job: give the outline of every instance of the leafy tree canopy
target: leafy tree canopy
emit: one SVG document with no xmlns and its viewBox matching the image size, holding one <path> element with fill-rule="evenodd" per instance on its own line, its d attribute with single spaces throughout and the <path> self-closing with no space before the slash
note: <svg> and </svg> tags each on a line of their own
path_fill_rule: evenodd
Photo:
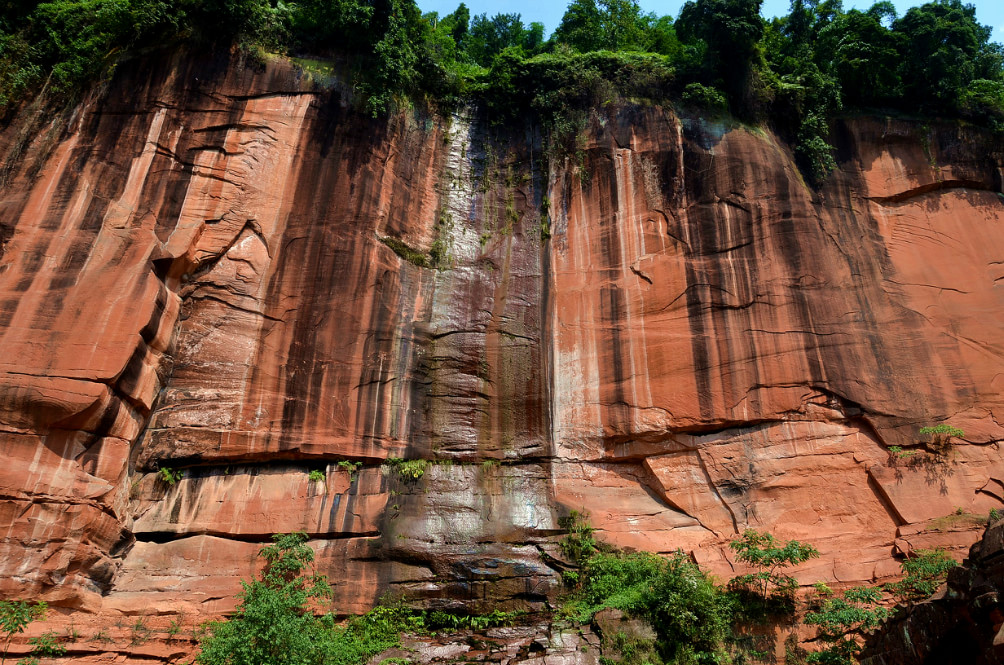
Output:
<svg viewBox="0 0 1004 665">
<path fill-rule="evenodd" d="M 571 0 L 553 35 L 547 39 L 541 23 L 524 23 L 520 14 L 473 15 L 463 2 L 447 16 L 421 12 L 414 0 L 175 0 L 0 0 L 0 121 L 39 91 L 65 102 L 138 49 L 183 42 L 320 57 L 338 56 L 346 64 L 362 107 L 378 116 L 404 97 L 447 106 L 475 99 L 499 121 L 523 115 L 548 127 L 581 127 L 581 108 L 567 107 L 568 102 L 596 105 L 621 97 L 679 100 L 717 114 L 724 108 L 743 119 L 768 123 L 794 145 L 796 156 L 810 180 L 821 181 L 834 166 L 828 131 L 834 114 L 853 108 L 959 117 L 1004 131 L 1004 50 L 990 41 L 991 29 L 977 22 L 974 6 L 958 0 L 935 0 L 898 15 L 889 0 L 879 1 L 866 11 L 844 10 L 840 0 L 792 0 L 788 15 L 768 22 L 760 16 L 761 0 L 688 0 L 676 17 L 643 13 L 636 0 Z M 652 78 L 655 61 L 661 74 Z"/>
<path fill-rule="evenodd" d="M 205 637 L 199 642 L 202 650 L 196 661 L 205 665 L 257 665 L 264 662 L 279 665 L 303 665 L 320 662 L 322 623 L 311 611 L 310 602 L 330 596 L 330 588 L 323 577 L 310 572 L 314 552 L 306 545 L 306 535 L 301 533 L 275 535 L 274 543 L 262 549 L 260 555 L 265 564 L 259 578 L 251 582 L 244 582 L 239 604 L 233 617 L 226 621 L 209 624 Z"/>
</svg>

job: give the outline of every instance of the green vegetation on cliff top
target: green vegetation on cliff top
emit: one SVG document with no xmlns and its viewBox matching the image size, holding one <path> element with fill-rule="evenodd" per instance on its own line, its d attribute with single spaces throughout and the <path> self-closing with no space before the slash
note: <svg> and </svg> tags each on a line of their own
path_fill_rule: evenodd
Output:
<svg viewBox="0 0 1004 665">
<path fill-rule="evenodd" d="M 806 172 L 819 179 L 834 165 L 828 123 L 839 111 L 861 109 L 961 118 L 998 129 L 1004 127 L 1004 76 L 1002 46 L 989 42 L 991 28 L 977 23 L 974 7 L 957 0 L 938 0 L 897 15 L 891 2 L 878 2 L 866 11 L 843 10 L 840 0 L 792 0 L 789 15 L 766 22 L 760 15 L 761 0 L 690 0 L 675 18 L 643 13 L 635 0 L 572 0 L 554 34 L 546 41 L 541 23 L 524 24 L 519 14 L 472 15 L 463 3 L 447 16 L 421 12 L 413 0 L 62 0 L 40 3 L 23 0 L 0 0 L 0 118 L 8 117 L 21 101 L 43 91 L 54 99 L 70 99 L 92 81 L 109 73 L 122 58 L 153 48 L 184 43 L 225 48 L 237 44 L 251 53 L 270 52 L 338 59 L 352 82 L 358 103 L 376 115 L 405 99 L 447 107 L 473 100 L 498 124 L 522 117 L 541 124 L 553 142 L 573 140 L 593 108 L 621 98 L 676 101 L 712 112 L 727 111 L 746 121 L 766 122 L 792 143 Z"/>
</svg>

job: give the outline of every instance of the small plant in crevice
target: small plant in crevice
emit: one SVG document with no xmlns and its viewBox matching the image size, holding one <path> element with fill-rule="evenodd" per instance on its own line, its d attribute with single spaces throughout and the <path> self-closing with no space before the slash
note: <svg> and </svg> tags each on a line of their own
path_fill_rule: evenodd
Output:
<svg viewBox="0 0 1004 665">
<path fill-rule="evenodd" d="M 57 635 L 52 631 L 48 631 L 38 636 L 29 639 L 29 643 L 32 647 L 32 654 L 36 656 L 51 658 L 63 656 L 66 652 L 66 648 L 59 643 Z"/>
<path fill-rule="evenodd" d="M 418 267 L 423 268 L 431 267 L 429 260 L 425 253 L 410 246 L 402 240 L 388 236 L 386 237 L 380 237 L 379 240 L 393 251 L 400 257 L 406 261 Z"/>
<path fill-rule="evenodd" d="M 157 472 L 158 479 L 169 486 L 173 486 L 184 477 L 184 470 L 175 470 L 169 467 L 160 467 Z"/>
<path fill-rule="evenodd" d="M 104 644 L 110 643 L 114 641 L 110 635 L 107 629 L 101 629 L 91 637 L 88 641 L 106 643 Z"/>
<path fill-rule="evenodd" d="M 386 464 L 397 472 L 400 477 L 407 481 L 412 481 L 420 479 L 425 473 L 429 464 L 429 460 L 421 459 L 387 458 Z"/>
<path fill-rule="evenodd" d="M 447 240 L 445 236 L 452 225 L 452 220 L 446 227 L 442 222 L 436 221 L 436 236 L 428 253 L 424 252 L 409 245 L 400 239 L 389 236 L 380 236 L 379 240 L 406 261 L 420 268 L 429 268 L 437 270 L 444 270 L 449 268 L 452 260 L 448 252 Z M 451 220 L 447 215 L 447 219 Z"/>
<path fill-rule="evenodd" d="M 961 438 L 965 436 L 965 431 L 944 423 L 933 426 L 920 427 L 919 434 L 923 436 L 929 436 L 930 440 L 924 444 L 938 454 L 943 454 L 948 450 L 951 445 L 953 438 Z"/>
<path fill-rule="evenodd" d="M 450 268 L 452 264 L 452 258 L 449 253 L 449 235 L 454 226 L 453 218 L 447 206 L 445 204 L 441 209 L 436 221 L 434 229 L 434 239 L 430 247 L 429 254 L 430 262 L 432 267 L 442 270 Z"/>
<path fill-rule="evenodd" d="M 904 451 L 902 447 L 897 445 L 892 445 L 887 448 L 887 451 L 890 455 L 890 464 L 895 465 L 898 460 L 902 460 L 909 459 L 917 455 L 918 450 L 910 450 Z"/>
<path fill-rule="evenodd" d="M 559 546 L 563 554 L 573 563 L 577 565 L 582 565 L 592 556 L 599 551 L 599 546 L 593 535 L 595 530 L 588 522 L 589 514 L 585 511 L 570 510 L 569 515 L 559 518 L 558 523 L 559 528 L 569 533 L 560 541 Z"/>
<path fill-rule="evenodd" d="M 147 626 L 145 619 L 142 617 L 138 617 L 131 627 L 131 639 L 130 643 L 134 646 L 141 645 L 147 642 L 153 634 L 153 630 Z"/>
<path fill-rule="evenodd" d="M 3 636 L 4 641 L 3 652 L 0 656 L 0 665 L 4 664 L 10 644 L 16 634 L 21 633 L 33 622 L 44 618 L 47 612 L 47 604 L 43 602 L 32 603 L 21 600 L 13 601 L 0 601 L 0 632 Z"/>
<path fill-rule="evenodd" d="M 587 163 L 585 150 L 580 148 L 574 153 L 575 173 L 579 180 L 580 187 L 587 189 L 590 184 L 592 175 Z"/>
<path fill-rule="evenodd" d="M 579 587 L 582 581 L 582 576 L 578 570 L 571 569 L 562 571 L 561 576 L 562 583 L 567 587 L 572 588 Z"/>
<path fill-rule="evenodd" d="M 503 611 L 496 608 L 488 614 L 462 614 L 437 610 L 426 612 L 416 611 L 415 613 L 421 616 L 424 628 L 434 630 L 448 629 L 453 631 L 466 630 L 478 631 L 490 628 L 512 626 L 527 613 L 518 610 L 512 611 Z"/>
<path fill-rule="evenodd" d="M 339 470 L 346 472 L 349 476 L 350 481 L 355 479 L 359 470 L 362 466 L 362 462 L 354 462 L 347 460 L 339 460 L 336 465 Z"/>
<path fill-rule="evenodd" d="M 540 212 L 540 235 L 542 240 L 548 240 L 551 236 L 551 214 L 550 216 L 551 202 L 549 196 L 545 194 L 541 197 Z"/>
<path fill-rule="evenodd" d="M 167 636 L 167 643 L 173 641 L 182 630 L 183 615 L 180 615 L 176 618 L 171 620 L 165 632 Z"/>
<path fill-rule="evenodd" d="M 929 520 L 924 527 L 924 532 L 944 532 L 974 529 L 985 527 L 987 523 L 987 516 L 983 514 L 972 513 L 965 511 L 962 507 L 957 507 L 953 512 L 947 515 Z"/>
<path fill-rule="evenodd" d="M 954 437 L 960 438 L 965 436 L 964 431 L 944 423 L 933 426 L 922 427 L 919 431 L 921 435 L 931 435 L 935 438 L 942 439 L 948 439 Z"/>
<path fill-rule="evenodd" d="M 311 491 L 316 488 L 316 486 L 319 482 L 322 486 L 323 490 L 322 494 L 326 496 L 328 492 L 326 481 L 326 476 L 325 472 L 319 469 L 313 469 L 308 472 L 308 481 Z"/>
</svg>

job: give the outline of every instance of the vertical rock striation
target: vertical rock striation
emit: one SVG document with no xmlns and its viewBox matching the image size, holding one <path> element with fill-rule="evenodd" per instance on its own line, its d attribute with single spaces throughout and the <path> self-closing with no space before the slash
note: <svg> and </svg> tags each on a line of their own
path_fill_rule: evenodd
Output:
<svg viewBox="0 0 1004 665">
<path fill-rule="evenodd" d="M 748 526 L 815 543 L 824 556 L 798 570 L 800 579 L 857 582 L 895 574 L 894 552 L 935 545 L 965 548 L 977 538 L 970 515 L 1004 504 L 1004 468 L 997 447 L 1002 437 L 1004 239 L 999 157 L 976 131 L 859 117 L 837 126 L 840 168 L 818 192 L 805 186 L 787 148 L 764 131 L 627 104 L 594 115 L 580 161 L 542 153 L 539 135 L 495 131 L 468 108 L 447 119 L 411 112 L 373 120 L 352 111 L 343 90 L 322 87 L 280 60 L 255 69 L 226 58 L 185 54 L 123 64 L 105 92 L 80 107 L 58 142 L 34 141 L 0 197 L 0 443 L 9 461 L 0 472 L 0 591 L 105 612 L 225 612 L 271 533 L 305 530 L 335 586 L 338 611 L 362 612 L 388 592 L 434 608 L 543 607 L 557 590 L 557 516 L 584 508 L 608 542 L 662 552 L 683 548 L 722 576 L 734 568 L 726 542 Z M 919 445 L 918 428 L 946 420 L 966 433 L 949 446 Z M 0 134 L 0 150 L 16 144 L 13 127 Z M 185 474 L 171 485 L 157 473 Z"/>
<path fill-rule="evenodd" d="M 1000 501 L 1001 347 L 998 336 L 1002 292 L 995 269 L 1004 250 L 995 228 L 1002 212 L 997 162 L 977 137 L 951 127 L 929 132 L 891 121 L 852 119 L 840 124 L 841 168 L 818 193 L 805 186 L 786 149 L 763 132 L 648 109 L 622 108 L 592 133 L 581 171 L 563 170 L 555 178 L 559 218 L 554 237 L 554 428 L 557 500 L 588 509 L 618 544 L 655 549 L 694 548 L 698 560 L 725 574 L 732 569 L 721 541 L 750 526 L 816 543 L 825 556 L 801 569 L 802 579 L 870 580 L 897 572 L 889 553 L 897 536 L 909 535 L 918 547 L 932 542 L 925 523 L 961 507 L 965 513 L 984 513 Z M 967 433 L 960 445 L 899 460 L 885 447 L 915 445 L 919 427 L 947 419 Z M 947 538 L 952 545 L 969 544 L 975 533 Z"/>
</svg>

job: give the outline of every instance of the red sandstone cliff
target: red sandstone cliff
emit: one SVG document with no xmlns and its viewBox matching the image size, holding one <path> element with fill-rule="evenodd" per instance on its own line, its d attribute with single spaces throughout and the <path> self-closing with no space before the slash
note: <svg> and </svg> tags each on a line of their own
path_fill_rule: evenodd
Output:
<svg viewBox="0 0 1004 665">
<path fill-rule="evenodd" d="M 224 60 L 181 57 L 123 65 L 105 92 L 77 109 L 65 134 L 33 143 L 0 194 L 0 500 L 0 592 L 103 613 L 218 612 L 232 606 L 239 578 L 251 576 L 259 546 L 271 533 L 306 530 L 335 588 L 340 612 L 363 611 L 388 590 L 439 607 L 543 606 L 559 582 L 548 562 L 562 511 L 585 508 L 606 541 L 659 552 L 683 548 L 724 578 L 733 570 L 726 542 L 747 526 L 813 542 L 824 555 L 797 571 L 802 582 L 874 580 L 897 573 L 896 550 L 941 545 L 963 550 L 979 536 L 964 513 L 983 513 L 1004 503 L 1004 237 L 1000 155 L 978 131 L 870 118 L 847 119 L 836 127 L 840 167 L 818 192 L 805 186 L 786 146 L 764 131 L 627 105 L 595 115 L 581 161 L 547 159 L 533 136 L 496 136 L 466 114 L 443 120 L 414 112 L 374 121 L 351 111 L 337 90 L 324 90 L 280 61 L 256 71 Z M 966 433 L 949 448 L 897 459 L 887 447 L 916 445 L 919 427 L 946 420 Z M 412 481 L 381 462 L 400 457 L 440 460 Z M 424 268 L 392 251 L 395 241 L 427 254 Z M 156 479 L 163 466 L 186 474 L 172 487 Z M 0 136 L 4 153 L 16 143 L 14 126 Z M 363 462 L 354 476 L 337 466 L 340 459 Z M 326 469 L 324 483 L 307 478 L 311 469 Z"/>
</svg>

